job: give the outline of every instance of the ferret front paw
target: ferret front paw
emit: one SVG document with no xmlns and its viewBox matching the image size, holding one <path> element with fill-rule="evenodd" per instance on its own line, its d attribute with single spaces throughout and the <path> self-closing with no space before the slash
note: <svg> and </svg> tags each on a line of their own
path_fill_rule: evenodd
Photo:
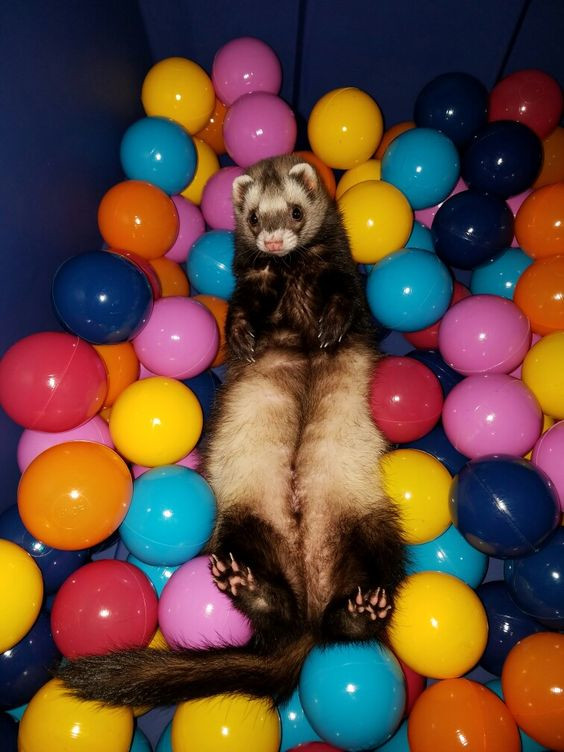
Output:
<svg viewBox="0 0 564 752">
<path fill-rule="evenodd" d="M 340 342 L 348 331 L 350 327 L 352 319 L 352 311 L 351 302 L 339 296 L 331 299 L 324 309 L 321 317 L 319 321 L 318 334 L 319 348 L 326 349 L 334 346 Z"/>
<path fill-rule="evenodd" d="M 360 586 L 356 595 L 348 600 L 347 607 L 348 613 L 354 616 L 364 615 L 372 621 L 379 619 L 386 619 L 393 606 L 388 602 L 388 597 L 384 588 L 377 588 L 373 590 L 362 591 Z"/>
<path fill-rule="evenodd" d="M 234 320 L 229 328 L 227 337 L 229 349 L 234 356 L 238 359 L 250 362 L 254 362 L 254 356 L 256 339 L 255 334 L 249 322 L 243 318 L 239 318 Z"/>
</svg>

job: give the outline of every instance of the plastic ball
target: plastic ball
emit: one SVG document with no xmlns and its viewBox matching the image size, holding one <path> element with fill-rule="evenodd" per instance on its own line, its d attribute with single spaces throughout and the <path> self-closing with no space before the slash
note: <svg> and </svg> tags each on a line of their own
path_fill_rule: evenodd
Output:
<svg viewBox="0 0 564 752">
<path fill-rule="evenodd" d="M 406 243 L 406 248 L 415 248 L 423 250 L 427 250 L 433 252 L 435 251 L 431 232 L 428 227 L 427 227 L 418 221 L 414 221 L 412 231 Z"/>
<path fill-rule="evenodd" d="M 521 730 L 518 728 L 521 744 L 521 752 L 546 752 L 543 746 L 539 744 Z M 485 683 L 485 685 L 489 690 L 493 692 L 503 701 L 504 700 L 501 683 L 501 679 L 493 679 Z"/>
<path fill-rule="evenodd" d="M 470 461 L 453 480 L 450 491 L 450 512 L 453 523 L 469 543 L 484 553 L 499 558 L 509 558 L 533 554 L 556 528 L 560 521 L 560 510 L 556 493 L 547 476 L 527 461 L 516 457 L 500 454 Z"/>
<path fill-rule="evenodd" d="M 415 123 L 412 121 L 401 121 L 388 128 L 384 133 L 381 139 L 377 149 L 374 155 L 375 158 L 381 160 L 386 150 L 393 140 L 406 131 L 416 127 Z"/>
<path fill-rule="evenodd" d="M 96 702 L 84 701 L 70 695 L 64 685 L 58 679 L 52 679 L 39 690 L 30 702 L 20 723 L 19 732 L 19 749 L 23 752 L 59 752 L 65 749 L 72 749 L 76 752 L 98 752 L 103 749 L 115 752 L 129 752 L 133 731 L 133 716 L 131 710 L 125 707 L 108 707 Z"/>
<path fill-rule="evenodd" d="M 564 422 L 561 421 L 548 428 L 547 432 L 543 432 L 533 448 L 532 457 L 532 463 L 546 473 L 552 482 L 559 497 L 562 510 L 564 511 L 564 465 L 561 460 L 564 455 Z"/>
<path fill-rule="evenodd" d="M 130 504 L 132 489 L 131 475 L 123 459 L 112 449 L 97 443 L 81 441 L 75 441 L 53 446 L 34 459 L 22 476 L 18 488 L 18 506 L 23 523 L 30 533 L 49 546 L 72 551 L 93 546 L 101 542 L 114 532 L 122 521 Z"/>
<path fill-rule="evenodd" d="M 448 198 L 439 209 L 433 221 L 432 230 L 437 255 L 447 264 L 462 269 L 472 269 L 476 266 L 497 255 L 511 244 L 513 237 L 514 217 L 506 202 L 497 196 L 481 194 L 468 189 Z"/>
<path fill-rule="evenodd" d="M 112 255 L 117 255 L 126 259 L 132 263 L 143 273 L 150 285 L 153 299 L 156 300 L 161 297 L 161 287 L 157 276 L 153 268 L 148 260 L 130 251 L 118 249 L 109 249 L 109 253 Z"/>
<path fill-rule="evenodd" d="M 216 97 L 214 109 L 209 118 L 205 126 L 194 135 L 209 145 L 217 155 L 222 155 L 226 153 L 223 135 L 223 127 L 225 116 L 227 112 L 227 107 L 220 99 Z"/>
<path fill-rule="evenodd" d="M 2 595 L 2 613 L 0 617 L 0 652 L 4 652 L 18 643 L 31 628 L 37 617 L 41 607 L 43 595 L 43 584 L 40 570 L 30 554 L 19 546 L 8 540 L 0 539 L 0 591 Z"/>
<path fill-rule="evenodd" d="M 395 656 L 383 645 L 373 642 L 361 644 L 337 644 L 313 649 L 307 656 L 302 669 L 299 682 L 299 695 L 307 718 L 317 733 L 328 742 L 352 750 L 363 750 L 377 746 L 386 741 L 395 731 L 402 719 L 406 697 L 403 673 Z"/>
<path fill-rule="evenodd" d="M 408 723 L 405 719 L 393 735 L 385 744 L 378 747 L 379 752 L 409 752 L 408 733 Z M 301 748 L 295 751 L 298 752 L 302 752 Z"/>
<path fill-rule="evenodd" d="M 404 712 L 404 717 L 408 717 L 418 697 L 424 689 L 426 685 L 426 678 L 416 672 L 400 659 L 398 659 L 404 676 L 406 692 L 406 700 Z"/>
<path fill-rule="evenodd" d="M 477 295 L 483 294 L 496 295 L 513 301 L 516 284 L 526 268 L 532 264 L 533 260 L 519 248 L 507 248 L 498 256 L 473 269 L 470 286 L 472 294 Z"/>
<path fill-rule="evenodd" d="M 155 752 L 172 752 L 172 720 L 166 726 L 164 730 L 158 740 Z"/>
<path fill-rule="evenodd" d="M 213 230 L 203 234 L 194 244 L 191 249 L 186 264 L 187 273 L 191 284 L 201 293 L 218 297 L 228 300 L 231 296 L 235 288 L 235 279 L 232 267 L 234 254 L 234 244 L 233 233 L 225 230 Z"/>
<path fill-rule="evenodd" d="M 443 402 L 442 390 L 437 378 L 426 366 L 410 358 L 395 356 L 387 356 L 378 362 L 371 385 L 370 402 L 372 415 L 377 425 L 390 442 L 405 442 L 417 439 L 428 433 L 436 424 L 440 418 Z"/>
<path fill-rule="evenodd" d="M 488 93 L 484 85 L 475 77 L 466 73 L 452 72 L 437 76 L 427 83 L 417 96 L 414 107 L 414 120 L 418 127 L 432 128 L 443 133 L 458 146 L 464 145 L 476 131 L 487 121 Z"/>
<path fill-rule="evenodd" d="M 192 180 L 182 192 L 182 196 L 197 205 L 201 204 L 204 189 L 207 183 L 220 168 L 220 164 L 216 154 L 212 148 L 205 142 L 195 137 L 193 142 L 197 152 L 197 168 L 194 176 Z"/>
<path fill-rule="evenodd" d="M 453 291 L 453 283 L 450 271 L 435 254 L 416 249 L 405 249 L 389 255 L 378 262 L 369 275 L 366 290 L 367 300 L 373 315 L 383 326 L 398 331 L 412 331 L 421 329 L 432 324 L 442 317 L 449 305 Z"/>
<path fill-rule="evenodd" d="M 178 568 L 178 566 L 161 566 L 149 564 L 139 559 L 131 554 L 127 555 L 127 562 L 135 566 L 143 572 L 150 581 L 154 588 L 159 599 L 165 586 L 168 582 L 173 574 Z M 166 647 L 166 643 L 159 630 L 157 634 L 161 635 L 163 644 L 158 647 Z M 153 640 L 149 646 L 152 647 Z"/>
<path fill-rule="evenodd" d="M 564 182 L 560 182 L 537 189 L 528 196 L 518 210 L 515 223 L 515 235 L 520 246 L 528 255 L 534 258 L 542 258 L 564 253 L 564 233 L 563 229 L 564 221 Z"/>
<path fill-rule="evenodd" d="M 266 700 L 234 695 L 220 695 L 183 703 L 176 708 L 172 723 L 172 746 L 175 752 L 278 752 L 280 741 L 280 722 L 277 712 Z"/>
<path fill-rule="evenodd" d="M 159 604 L 159 625 L 168 644 L 172 646 L 188 647 L 195 649 L 208 649 L 212 647 L 237 646 L 245 645 L 252 636 L 252 627 L 247 618 L 233 606 L 231 599 L 217 588 L 211 574 L 208 556 L 199 556 L 183 564 L 173 575 L 163 591 Z"/>
<path fill-rule="evenodd" d="M 56 332 L 43 332 L 30 335 L 18 341 L 7 350 L 0 362 L 0 405 L 12 420 L 26 428 L 41 431 L 64 431 L 77 427 L 94 416 L 102 407 L 107 389 L 107 379 L 104 365 L 95 351 L 90 345 L 74 335 Z"/>
<path fill-rule="evenodd" d="M 521 456 L 530 450 L 540 435 L 542 424 L 542 410 L 532 391 L 521 381 L 505 374 L 482 374 L 467 377 L 450 392 L 445 401 L 442 416 L 443 425 L 449 440 L 458 451 L 471 458 L 481 457 L 485 455 L 502 453 Z"/>
<path fill-rule="evenodd" d="M 544 413 L 559 420 L 564 419 L 564 394 L 561 375 L 564 371 L 564 332 L 555 332 L 544 337 L 533 346 L 523 361 L 522 376 L 523 381 L 534 394 L 539 402 Z"/>
<path fill-rule="evenodd" d="M 542 139 L 549 135 L 558 124 L 562 113 L 563 98 L 560 86 L 554 78 L 541 70 L 531 69 L 524 69 L 510 74 L 497 83 L 489 94 L 489 121 L 508 120 L 517 121 L 526 125 L 530 128 Z"/>
<path fill-rule="evenodd" d="M 450 523 L 448 504 L 448 498 L 451 476 L 439 461 L 424 452 L 412 449 L 399 449 L 386 453 L 380 462 L 383 486 L 387 495 L 399 509 L 401 521 L 406 544 L 419 544 L 433 539 L 444 532 Z"/>
<path fill-rule="evenodd" d="M 235 38 L 221 47 L 214 56 L 212 67 L 212 81 L 217 96 L 228 106 L 241 96 L 252 92 L 261 91 L 273 94 L 278 94 L 282 80 L 282 71 L 280 62 L 272 48 L 259 39 L 250 36 Z"/>
<path fill-rule="evenodd" d="M 0 713 L 0 737 L 3 742 L 5 752 L 17 752 L 18 748 L 18 726 L 17 721 L 8 714 L 4 713 Z"/>
<path fill-rule="evenodd" d="M 336 188 L 336 192 L 335 196 L 337 200 L 351 187 L 367 180 L 381 180 L 381 160 L 375 159 L 370 159 L 348 170 L 342 175 Z"/>
<path fill-rule="evenodd" d="M 297 127 L 294 113 L 286 102 L 274 94 L 258 91 L 239 98 L 229 108 L 224 121 L 224 139 L 227 152 L 236 164 L 242 167 L 247 167 L 259 160 L 292 152 L 296 143 Z"/>
<path fill-rule="evenodd" d="M 459 178 L 454 187 L 448 196 L 444 197 L 444 199 L 429 207 L 417 210 L 414 213 L 415 219 L 426 227 L 431 228 L 435 216 L 438 210 L 447 199 L 468 189 L 468 187 L 461 177 Z"/>
<path fill-rule="evenodd" d="M 455 371 L 447 365 L 437 350 L 414 350 L 409 353 L 409 357 L 414 358 L 425 365 L 435 374 L 438 379 L 445 396 L 448 395 L 453 388 L 465 378 L 462 375 Z"/>
<path fill-rule="evenodd" d="M 331 90 L 318 100 L 311 111 L 308 122 L 308 137 L 312 150 L 324 163 L 333 168 L 347 170 L 368 160 L 374 153 L 381 139 L 383 131 L 383 121 L 381 111 L 377 104 L 369 94 L 355 87 L 345 87 Z"/>
<path fill-rule="evenodd" d="M 559 126 L 548 136 L 542 141 L 543 149 L 543 164 L 540 173 L 533 185 L 533 189 L 559 182 L 564 181 L 564 127 Z"/>
<path fill-rule="evenodd" d="M 425 452 L 433 456 L 444 465 L 451 475 L 455 475 L 469 459 L 457 451 L 449 441 L 443 427 L 439 424 L 423 437 L 414 441 L 404 444 L 399 448 L 410 449 L 417 449 Z"/>
<path fill-rule="evenodd" d="M 564 750 L 564 636 L 556 633 L 542 632 L 525 638 L 512 649 L 504 665 L 502 675 L 502 686 L 506 704 L 515 720 L 522 729 L 537 742 L 552 750 Z"/>
<path fill-rule="evenodd" d="M 175 464 L 193 470 L 197 470 L 201 461 L 201 456 L 198 449 L 193 449 L 190 453 L 176 462 Z M 134 480 L 152 468 L 134 464 L 133 463 L 131 470 Z"/>
<path fill-rule="evenodd" d="M 426 349 L 437 349 L 439 346 L 439 332 L 442 320 L 448 311 L 457 303 L 470 295 L 470 291 L 463 285 L 455 280 L 453 286 L 453 292 L 447 310 L 439 320 L 428 326 L 421 329 L 410 332 L 404 332 L 403 335 L 408 342 L 415 347 Z"/>
<path fill-rule="evenodd" d="M 291 750 L 290 752 L 342 752 L 342 750 L 332 745 L 328 744 L 324 742 L 310 742 L 308 743 L 299 745 Z"/>
<path fill-rule="evenodd" d="M 112 409 L 110 420 L 110 432 L 115 445 L 119 452 L 132 462 L 149 467 L 165 464 L 172 464 L 186 455 L 194 448 L 200 437 L 203 423 L 202 410 L 196 397 L 185 385 L 175 380 L 163 377 L 151 377 L 135 383 L 126 388 L 117 399 Z"/>
<path fill-rule="evenodd" d="M 321 180 L 325 187 L 331 198 L 334 198 L 336 193 L 336 181 L 334 173 L 331 167 L 327 166 L 318 156 L 311 151 L 307 150 L 301 150 L 299 151 L 295 151 L 294 154 L 313 166 L 321 177 Z"/>
<path fill-rule="evenodd" d="M 194 296 L 194 300 L 204 305 L 214 318 L 219 332 L 219 344 L 217 353 L 210 366 L 211 370 L 224 364 L 227 357 L 226 335 L 225 331 L 228 308 L 228 302 L 221 298 L 214 296 L 201 294 Z"/>
<path fill-rule="evenodd" d="M 152 747 L 148 739 L 142 731 L 136 727 L 132 742 L 129 752 L 152 752 Z"/>
<path fill-rule="evenodd" d="M 281 737 L 280 752 L 287 752 L 298 746 L 301 752 L 303 748 L 302 745 L 308 742 L 316 740 L 321 741 L 320 737 L 314 730 L 305 715 L 300 699 L 298 690 L 296 688 L 290 698 L 277 707 L 281 722 Z"/>
<path fill-rule="evenodd" d="M 107 372 L 108 390 L 104 402 L 104 407 L 111 407 L 117 397 L 127 386 L 136 381 L 139 375 L 139 362 L 134 350 L 133 345 L 129 342 L 106 345 L 95 345 L 94 348 L 103 362 Z"/>
<path fill-rule="evenodd" d="M 206 125 L 215 106 L 215 94 L 211 80 L 204 70 L 193 61 L 180 57 L 169 57 L 154 64 L 145 77 L 142 88 L 141 97 L 146 114 L 150 116 L 161 116 L 177 121 L 193 135 Z"/>
<path fill-rule="evenodd" d="M 204 417 L 204 421 L 208 421 L 211 417 L 217 395 L 221 382 L 217 375 L 212 371 L 207 371 L 189 379 L 184 380 L 185 385 L 191 389 L 196 396 L 201 406 Z"/>
<path fill-rule="evenodd" d="M 515 288 L 514 301 L 529 318 L 533 332 L 543 335 L 564 329 L 564 255 L 557 255 L 538 259 L 523 272 Z"/>
<path fill-rule="evenodd" d="M 410 749 L 414 752 L 426 752 L 431 749 L 436 750 L 462 751 L 469 749 L 486 749 L 490 752 L 521 752 L 521 745 L 517 726 L 510 712 L 504 704 L 495 694 L 479 683 L 462 678 L 452 678 L 435 684 L 427 688 L 416 703 L 408 722 L 408 734 Z"/>
<path fill-rule="evenodd" d="M 202 197 L 201 208 L 205 220 L 209 228 L 234 231 L 235 223 L 232 198 L 232 188 L 234 179 L 243 174 L 243 169 L 239 167 L 223 167 L 208 180 L 205 186 Z"/>
<path fill-rule="evenodd" d="M 179 222 L 178 234 L 176 239 L 170 249 L 166 252 L 165 257 L 170 260 L 179 263 L 184 263 L 193 244 L 205 231 L 205 223 L 200 210 L 196 205 L 187 199 L 181 196 L 173 196 L 172 200 L 177 211 Z"/>
<path fill-rule="evenodd" d="M 190 286 L 184 268 L 179 264 L 165 257 L 151 260 L 149 263 L 154 270 L 158 278 L 162 293 L 162 297 L 187 297 L 190 293 Z"/>
<path fill-rule="evenodd" d="M 406 197 L 414 210 L 430 207 L 445 199 L 451 192 L 459 178 L 460 166 L 458 152 L 452 141 L 446 136 L 438 131 L 428 128 L 413 128 L 396 137 L 386 151 L 382 160 L 382 179 L 396 186 Z"/>
<path fill-rule="evenodd" d="M 169 195 L 179 193 L 190 183 L 196 171 L 197 159 L 196 150 L 191 137 L 183 127 L 167 118 L 161 117 L 146 117 L 137 121 L 126 130 L 120 145 L 120 159 L 126 178 L 146 181 L 160 188 Z"/>
</svg>

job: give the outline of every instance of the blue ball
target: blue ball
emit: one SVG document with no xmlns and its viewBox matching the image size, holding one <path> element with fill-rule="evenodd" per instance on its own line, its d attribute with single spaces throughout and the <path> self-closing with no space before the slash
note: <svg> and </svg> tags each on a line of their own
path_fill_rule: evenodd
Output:
<svg viewBox="0 0 564 752">
<path fill-rule="evenodd" d="M 28 703 L 25 703 L 15 708 L 6 711 L 8 715 L 15 719 L 16 721 L 20 721 L 26 709 L 27 709 Z"/>
<path fill-rule="evenodd" d="M 523 611 L 549 629 L 564 630 L 564 527 L 560 526 L 544 543 L 538 551 L 523 558 L 508 560 L 505 563 L 504 577 L 510 592 L 515 601 Z"/>
<path fill-rule="evenodd" d="M 351 751 L 368 749 L 382 744 L 394 733 L 402 719 L 406 697 L 403 672 L 395 656 L 385 646 L 374 642 L 335 644 L 320 648 L 314 648 L 306 658 L 299 680 L 299 693 L 301 702 L 307 718 L 316 732 L 328 743 Z"/>
<path fill-rule="evenodd" d="M 386 150 L 382 159 L 381 174 L 382 180 L 391 183 L 405 195 L 413 209 L 418 210 L 434 206 L 445 199 L 451 192 L 457 182 L 460 172 L 459 151 L 448 137 L 431 128 L 413 128 L 402 133 L 393 140 Z"/>
<path fill-rule="evenodd" d="M 374 317 L 385 327 L 393 330 L 410 332 L 421 329 L 432 324 L 442 317 L 449 305 L 452 296 L 453 284 L 450 272 L 436 255 L 423 250 L 413 249 L 404 249 L 387 256 L 375 265 L 368 278 L 366 292 L 368 303 Z"/>
<path fill-rule="evenodd" d="M 18 723 L 6 713 L 0 713 L 0 738 L 2 741 L 2 748 L 3 752 L 17 752 L 18 748 L 17 738 L 18 738 Z"/>
<path fill-rule="evenodd" d="M 129 752 L 152 752 L 152 747 L 149 741 L 143 732 L 138 728 L 136 728 L 133 737 Z"/>
<path fill-rule="evenodd" d="M 548 752 L 545 747 L 534 740 L 530 737 L 519 727 L 518 727 L 521 743 L 521 752 Z M 485 683 L 485 686 L 493 692 L 503 701 L 505 701 L 503 694 L 501 680 L 499 679 L 493 679 Z"/>
<path fill-rule="evenodd" d="M 475 268 L 472 273 L 470 286 L 472 294 L 491 294 L 513 300 L 516 285 L 520 277 L 527 267 L 535 261 L 518 247 L 506 249 L 497 257 Z"/>
<path fill-rule="evenodd" d="M 514 230 L 514 219 L 512 211 L 503 199 L 493 195 L 484 195 L 475 191 L 467 190 L 454 195 L 447 199 L 438 210 L 434 218 L 431 228 L 437 255 L 448 265 L 462 269 L 471 269 L 498 255 L 512 243 Z"/>
<path fill-rule="evenodd" d="M 503 665 L 508 654 L 517 642 L 527 636 L 544 630 L 541 626 L 519 608 L 511 596 L 506 584 L 502 581 L 492 581 L 479 585 L 477 593 L 485 609 L 489 626 L 486 646 L 479 664 L 487 671 L 500 677 Z"/>
<path fill-rule="evenodd" d="M 474 589 L 483 581 L 488 565 L 488 557 L 470 545 L 454 526 L 450 525 L 445 532 L 433 540 L 417 545 L 408 545 L 407 550 L 409 563 L 407 569 L 409 574 L 425 571 L 434 571 L 441 572 L 455 576 Z"/>
<path fill-rule="evenodd" d="M 173 574 L 178 568 L 178 566 L 162 566 L 147 564 L 147 563 L 130 554 L 127 557 L 127 561 L 141 569 L 151 582 L 155 589 L 158 597 L 160 597 L 165 586 L 168 582 Z"/>
<path fill-rule="evenodd" d="M 233 271 L 234 241 L 232 232 L 225 230 L 211 230 L 200 236 L 191 247 L 186 263 L 187 274 L 191 284 L 201 294 L 213 295 L 228 300 L 230 299 L 235 287 L 235 277 Z"/>
<path fill-rule="evenodd" d="M 146 117 L 139 120 L 129 127 L 123 136 L 120 149 L 120 158 L 123 169 L 128 179 L 147 181 L 171 195 L 180 193 L 192 180 L 195 174 L 197 165 L 197 152 L 190 134 L 178 123 L 163 117 Z"/>
<path fill-rule="evenodd" d="M 157 745 L 154 752 L 172 752 L 172 720 L 167 725 L 159 738 Z"/>
<path fill-rule="evenodd" d="M 392 737 L 383 745 L 378 748 L 378 752 L 410 752 L 410 749 L 408 737 L 408 720 L 404 720 Z"/>
<path fill-rule="evenodd" d="M 118 530 L 124 544 L 133 555 L 145 563 L 158 566 L 177 566 L 196 556 L 202 549 L 212 533 L 216 515 L 216 501 L 209 484 L 195 471 L 178 465 L 165 465 L 151 469 L 135 479 L 132 500 L 125 518 Z"/>
<path fill-rule="evenodd" d="M 453 72 L 440 75 L 426 84 L 416 98 L 414 109 L 414 120 L 417 126 L 422 127 L 433 128 L 445 134 L 458 146 L 467 142 L 476 130 L 487 122 L 488 92 L 485 86 L 475 77 L 466 73 Z"/>
<path fill-rule="evenodd" d="M 307 719 L 300 701 L 298 689 L 296 689 L 290 698 L 285 702 L 279 705 L 277 709 L 281 720 L 281 737 L 280 752 L 287 752 L 302 744 L 313 741 L 321 741 L 320 737 L 313 729 Z"/>
<path fill-rule="evenodd" d="M 450 442 L 447 437 L 443 427 L 439 424 L 432 429 L 429 433 L 419 439 L 401 445 L 402 448 L 418 449 L 432 455 L 442 463 L 452 476 L 456 475 L 466 463 L 469 458 L 458 452 Z"/>
<path fill-rule="evenodd" d="M 448 365 L 437 350 L 412 350 L 408 355 L 427 366 L 435 375 L 438 379 L 443 391 L 445 398 L 453 388 L 463 380 L 464 376 L 457 372 Z"/>
<path fill-rule="evenodd" d="M 425 250 L 433 252 L 435 251 L 432 234 L 429 228 L 428 228 L 418 221 L 414 221 L 411 234 L 406 243 L 405 247 Z"/>
<path fill-rule="evenodd" d="M 94 251 L 71 257 L 58 268 L 53 281 L 52 298 L 56 314 L 66 329 L 89 342 L 96 344 L 107 344 L 123 342 L 134 338 L 145 325 L 152 310 L 153 296 L 148 279 L 134 263 L 119 255 L 103 251 Z"/>
<path fill-rule="evenodd" d="M 212 371 L 208 370 L 192 378 L 182 380 L 184 384 L 190 388 L 197 398 L 202 408 L 204 419 L 204 423 L 208 421 L 211 415 L 215 402 L 218 389 L 221 384 L 220 380 Z"/>
<path fill-rule="evenodd" d="M 468 542 L 482 552 L 498 558 L 510 558 L 533 554 L 557 527 L 560 521 L 560 510 L 558 497 L 553 485 L 546 475 L 528 461 L 508 455 L 493 455 L 469 461 L 452 482 L 449 501 L 451 518 L 458 529 Z"/>
<path fill-rule="evenodd" d="M 519 122 L 508 120 L 503 120 L 489 123 L 476 132 L 466 147 L 462 156 L 461 175 L 470 188 L 480 192 L 493 194 L 505 199 L 518 194 L 531 187 L 539 173 L 543 158 L 543 149 L 541 140 L 531 129 Z"/>
</svg>

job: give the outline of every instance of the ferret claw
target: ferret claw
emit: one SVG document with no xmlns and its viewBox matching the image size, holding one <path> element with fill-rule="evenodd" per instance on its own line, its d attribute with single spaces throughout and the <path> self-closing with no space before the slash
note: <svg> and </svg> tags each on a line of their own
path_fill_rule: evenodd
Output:
<svg viewBox="0 0 564 752">
<path fill-rule="evenodd" d="M 235 559 L 232 553 L 229 553 L 229 562 L 222 562 L 215 554 L 211 554 L 211 564 L 210 569 L 215 583 L 219 590 L 223 592 L 229 592 L 232 596 L 237 597 L 239 593 L 239 587 L 248 588 L 251 592 L 256 589 L 255 579 L 251 571 L 248 567 L 239 564 Z"/>
<path fill-rule="evenodd" d="M 392 607 L 391 603 L 389 605 L 385 589 L 379 587 L 374 590 L 363 592 L 359 585 L 358 591 L 353 600 L 349 598 L 347 604 L 347 611 L 355 616 L 361 614 L 368 614 L 370 619 L 374 621 L 377 619 L 385 619 Z"/>
</svg>

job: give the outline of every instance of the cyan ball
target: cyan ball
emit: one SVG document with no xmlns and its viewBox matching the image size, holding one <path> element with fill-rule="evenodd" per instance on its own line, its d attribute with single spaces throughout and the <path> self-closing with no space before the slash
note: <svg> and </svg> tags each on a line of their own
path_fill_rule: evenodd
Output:
<svg viewBox="0 0 564 752">
<path fill-rule="evenodd" d="M 288 700 L 277 707 L 281 723 L 281 735 L 280 752 L 286 752 L 306 743 L 313 741 L 321 741 L 321 739 L 311 726 L 306 717 L 301 703 L 298 690 L 296 689 Z"/>
<path fill-rule="evenodd" d="M 159 597 L 172 575 L 178 568 L 178 566 L 161 566 L 148 564 L 142 561 L 133 555 L 129 554 L 126 560 L 143 571 L 152 583 Z"/>
<path fill-rule="evenodd" d="M 152 752 L 152 748 L 150 742 L 142 731 L 138 728 L 136 728 L 133 737 L 129 752 Z"/>
<path fill-rule="evenodd" d="M 190 134 L 179 124 L 167 118 L 161 117 L 146 117 L 139 120 L 129 127 L 123 136 L 120 149 L 120 158 L 124 172 L 129 179 L 147 181 L 158 187 L 170 195 L 177 194 L 187 187 L 195 175 L 197 164 L 197 152 Z"/>
<path fill-rule="evenodd" d="M 414 220 L 411 234 L 406 243 L 405 247 L 417 249 L 426 250 L 433 252 L 435 251 L 432 234 L 429 228 L 426 227 L 421 223 Z"/>
<path fill-rule="evenodd" d="M 532 264 L 534 259 L 526 254 L 518 247 L 507 249 L 495 258 L 487 261 L 473 269 L 470 286 L 472 294 L 491 294 L 513 300 L 516 284 L 526 268 Z"/>
<path fill-rule="evenodd" d="M 201 294 L 213 295 L 229 301 L 235 287 L 235 279 L 233 271 L 234 243 L 232 231 L 222 230 L 212 230 L 201 235 L 191 247 L 186 263 L 186 271 L 191 284 Z"/>
</svg>

